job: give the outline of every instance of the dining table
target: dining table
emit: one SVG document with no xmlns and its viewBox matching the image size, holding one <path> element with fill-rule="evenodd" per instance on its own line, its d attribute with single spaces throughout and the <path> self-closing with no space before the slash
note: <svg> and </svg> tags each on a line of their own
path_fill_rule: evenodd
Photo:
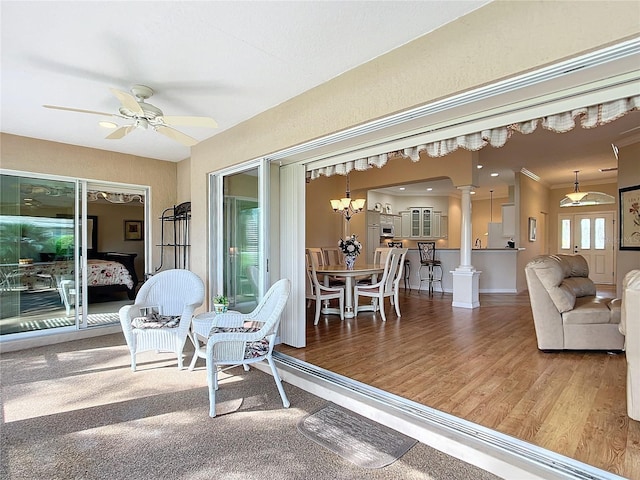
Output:
<svg viewBox="0 0 640 480">
<path fill-rule="evenodd" d="M 349 269 L 344 265 L 334 265 L 318 266 L 316 269 L 317 274 L 324 276 L 324 282 L 327 286 L 330 277 L 344 278 L 345 282 L 345 293 L 344 318 L 355 318 L 354 307 L 354 290 L 356 277 L 366 277 L 370 276 L 372 283 L 377 282 L 377 275 L 384 273 L 384 265 L 374 264 L 355 265 L 353 269 Z M 370 304 L 358 306 L 358 311 L 376 311 L 378 308 L 377 302 L 373 299 Z M 329 307 L 325 305 L 322 310 L 322 314 L 340 314 L 339 309 Z"/>
</svg>

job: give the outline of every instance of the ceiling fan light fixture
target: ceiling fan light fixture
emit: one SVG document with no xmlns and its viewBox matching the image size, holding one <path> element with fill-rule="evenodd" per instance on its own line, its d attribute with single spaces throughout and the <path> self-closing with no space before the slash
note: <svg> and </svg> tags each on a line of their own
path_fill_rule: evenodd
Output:
<svg viewBox="0 0 640 480">
<path fill-rule="evenodd" d="M 101 121 L 97 123 L 100 125 L 98 126 L 109 129 L 114 129 L 118 127 L 118 126 L 116 123 L 108 121 Z"/>
</svg>

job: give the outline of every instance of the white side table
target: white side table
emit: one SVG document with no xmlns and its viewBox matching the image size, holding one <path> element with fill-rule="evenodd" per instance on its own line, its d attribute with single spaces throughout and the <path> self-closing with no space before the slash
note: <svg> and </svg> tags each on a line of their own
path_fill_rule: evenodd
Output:
<svg viewBox="0 0 640 480">
<path fill-rule="evenodd" d="M 206 346 L 216 313 L 213 311 L 202 313 L 193 317 L 191 327 L 190 337 L 194 346 L 195 351 L 192 360 L 188 369 L 192 371 L 198 358 L 206 358 Z M 228 310 L 228 313 L 242 313 L 236 311 Z"/>
</svg>

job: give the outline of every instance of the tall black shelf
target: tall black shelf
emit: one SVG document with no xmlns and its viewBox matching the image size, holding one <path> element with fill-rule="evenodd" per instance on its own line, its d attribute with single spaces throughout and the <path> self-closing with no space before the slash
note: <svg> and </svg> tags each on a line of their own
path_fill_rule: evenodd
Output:
<svg viewBox="0 0 640 480">
<path fill-rule="evenodd" d="M 165 248 L 173 250 L 174 263 L 172 268 L 185 269 L 189 268 L 189 224 L 191 217 L 191 202 L 184 202 L 164 210 L 160 218 L 161 224 L 161 242 L 157 246 L 161 247 L 160 257 L 161 261 L 160 266 L 156 268 L 156 272 L 163 268 L 165 256 Z"/>
</svg>

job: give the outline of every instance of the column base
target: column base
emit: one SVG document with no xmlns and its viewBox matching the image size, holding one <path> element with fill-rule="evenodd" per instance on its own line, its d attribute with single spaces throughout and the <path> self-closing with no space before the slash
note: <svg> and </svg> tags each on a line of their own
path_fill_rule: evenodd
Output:
<svg viewBox="0 0 640 480">
<path fill-rule="evenodd" d="M 479 297 L 479 276 L 482 271 L 463 269 L 457 269 L 451 272 L 453 277 L 453 297 L 452 306 L 471 309 L 477 308 L 480 306 Z"/>
</svg>

